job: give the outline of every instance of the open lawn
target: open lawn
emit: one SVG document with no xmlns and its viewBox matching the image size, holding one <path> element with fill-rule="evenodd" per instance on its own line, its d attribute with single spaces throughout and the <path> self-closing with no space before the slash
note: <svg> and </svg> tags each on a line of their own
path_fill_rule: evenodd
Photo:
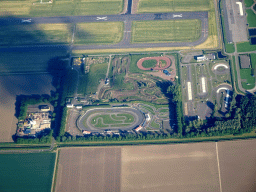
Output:
<svg viewBox="0 0 256 192">
<path fill-rule="evenodd" d="M 255 0 L 244 0 L 245 6 L 247 7 L 251 7 L 253 5 L 254 1 Z"/>
<path fill-rule="evenodd" d="M 94 64 L 90 65 L 90 69 L 89 73 L 86 74 L 79 77 L 79 80 L 78 93 L 84 94 L 88 94 L 95 93 L 97 90 L 98 85 L 99 85 L 101 80 L 103 79 L 104 80 L 106 76 L 108 65 L 108 63 L 103 63 L 101 64 Z"/>
<path fill-rule="evenodd" d="M 1 171 L 0 178 L 0 191 L 4 191 L 13 192 L 20 191 L 32 192 L 36 191 L 41 192 L 47 192 L 51 191 L 51 187 L 53 175 L 55 159 L 56 155 L 55 153 L 32 153 L 30 154 L 1 154 L 0 159 L 1 162 L 0 167 Z"/>
<path fill-rule="evenodd" d="M 255 51 L 256 49 L 256 45 L 252 45 L 248 42 L 245 42 L 241 43 L 237 43 L 237 50 L 238 52 L 242 52 Z"/>
<path fill-rule="evenodd" d="M 10 46 L 19 45 L 40 44 L 44 44 L 57 43 L 55 44 L 69 43 L 71 39 L 71 36 L 70 25 L 66 24 L 40 24 L 36 25 L 19 25 L 1 26 L 0 29 L 0 46 Z"/>
<path fill-rule="evenodd" d="M 24 1 L 16 0 L 0 0 L 0 15 L 5 16 L 9 15 L 18 16 L 28 16 L 32 17 L 49 16 L 60 16 L 83 15 L 104 15 L 117 14 L 121 12 L 123 8 L 123 0 L 64 0 L 53 0 L 53 3 L 45 3 L 50 1 L 48 0 L 43 0 L 44 4 L 39 4 L 40 0 L 22 0 Z"/>
<path fill-rule="evenodd" d="M 138 11 L 139 13 L 158 12 L 169 12 L 188 11 L 208 11 L 209 9 L 209 2 L 210 0 L 167 0 L 140 0 L 139 3 Z"/>
<path fill-rule="evenodd" d="M 240 69 L 241 80 L 242 79 L 246 79 L 246 82 L 242 82 L 242 84 L 243 88 L 248 89 L 252 89 L 255 85 L 255 76 L 254 78 L 251 74 L 251 69 Z"/>
<path fill-rule="evenodd" d="M 246 11 L 247 15 L 247 21 L 249 25 L 249 27 L 256 27 L 256 15 L 251 9 L 247 9 Z"/>
<path fill-rule="evenodd" d="M 132 42 L 135 43 L 140 43 L 144 42 L 149 43 L 154 42 L 152 43 L 163 42 L 191 42 L 195 41 L 200 38 L 201 32 L 201 21 L 199 20 L 167 20 L 163 21 L 137 21 L 133 22 L 132 31 Z"/>
<path fill-rule="evenodd" d="M 112 44 L 117 43 L 121 41 L 123 36 L 123 22 L 101 22 L 97 23 L 81 23 L 77 24 L 76 29 L 76 31 L 74 43 L 77 44 L 101 44 L 108 43 Z"/>
</svg>

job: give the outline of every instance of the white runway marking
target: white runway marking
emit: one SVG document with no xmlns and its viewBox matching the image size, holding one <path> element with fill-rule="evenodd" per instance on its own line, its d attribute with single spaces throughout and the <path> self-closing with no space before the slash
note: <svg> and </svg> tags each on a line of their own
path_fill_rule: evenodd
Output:
<svg viewBox="0 0 256 192">
<path fill-rule="evenodd" d="M 187 82 L 188 94 L 188 100 L 192 100 L 192 93 L 191 86 L 191 82 Z"/>
<path fill-rule="evenodd" d="M 96 20 L 107 20 L 107 16 L 103 17 L 97 17 Z"/>
<path fill-rule="evenodd" d="M 214 66 L 214 70 L 215 70 L 219 67 L 223 67 L 227 69 L 228 69 L 228 66 L 225 64 L 218 64 Z"/>
<path fill-rule="evenodd" d="M 218 154 L 218 150 L 217 141 L 216 143 L 216 148 L 217 162 L 218 166 L 219 180 L 220 188 L 220 192 L 222 192 L 221 178 L 220 171 L 219 158 Z"/>
<path fill-rule="evenodd" d="M 202 92 L 205 93 L 206 93 L 206 88 L 205 81 L 205 77 L 203 77 L 201 78 L 202 88 Z"/>
</svg>

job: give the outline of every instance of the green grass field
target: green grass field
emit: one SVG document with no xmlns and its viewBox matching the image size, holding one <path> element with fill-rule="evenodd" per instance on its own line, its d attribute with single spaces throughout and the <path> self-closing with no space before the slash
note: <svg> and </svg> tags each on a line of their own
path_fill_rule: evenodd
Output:
<svg viewBox="0 0 256 192">
<path fill-rule="evenodd" d="M 88 94 L 96 93 L 98 85 L 100 84 L 100 80 L 102 79 L 104 80 L 106 76 L 108 65 L 108 63 L 103 63 L 101 64 L 94 64 L 90 65 L 90 69 L 89 73 L 86 74 L 79 77 L 78 93 L 87 95 Z"/>
<path fill-rule="evenodd" d="M 70 25 L 66 24 L 39 24 L 37 25 L 21 25 L 1 26 L 0 29 L 0 46 L 13 46 L 15 45 L 44 44 L 56 43 L 55 44 L 69 43 L 71 39 Z"/>
<path fill-rule="evenodd" d="M 9 15 L 18 16 L 28 16 L 32 17 L 51 16 L 62 16 L 83 15 L 104 15 L 117 14 L 121 12 L 123 8 L 123 0 L 53 0 L 53 3 L 39 4 L 40 0 L 0 0 L 0 16 L 5 16 Z M 49 0 L 43 0 L 43 2 L 49 2 Z"/>
<path fill-rule="evenodd" d="M 150 43 L 165 42 L 191 42 L 195 41 L 200 38 L 201 32 L 201 21 L 199 20 L 166 20 L 164 21 L 137 21 L 133 22 L 132 31 L 132 43 L 142 43 L 146 42 Z"/>
<path fill-rule="evenodd" d="M 240 52 L 244 52 L 255 51 L 256 49 L 256 45 L 252 45 L 248 42 L 245 42 L 241 43 L 237 43 L 237 51 Z"/>
<path fill-rule="evenodd" d="M 247 21 L 249 25 L 249 27 L 256 27 L 256 15 L 251 9 L 247 9 L 246 11 L 247 15 Z"/>
<path fill-rule="evenodd" d="M 156 66 L 157 62 L 157 61 L 153 59 L 154 60 L 147 60 L 143 61 L 142 66 L 145 68 L 151 68 Z"/>
<path fill-rule="evenodd" d="M 254 1 L 255 0 L 244 0 L 245 6 L 247 7 L 251 7 L 253 5 Z"/>
<path fill-rule="evenodd" d="M 121 41 L 123 36 L 123 26 L 124 28 L 123 22 L 100 22 L 96 23 L 81 23 L 77 24 L 74 43 L 77 44 L 112 44 L 117 43 Z"/>
<path fill-rule="evenodd" d="M 0 191 L 17 192 L 17 191 L 24 192 L 35 192 L 33 191 L 42 192 L 47 192 L 51 191 L 52 180 L 53 176 L 54 166 L 56 154 L 54 153 L 32 153 L 30 154 L 1 154 L 0 159 L 1 164 L 0 165 L 1 174 L 0 175 Z"/>
<path fill-rule="evenodd" d="M 251 76 L 251 69 L 240 69 L 241 80 L 242 79 L 246 79 L 246 82 L 242 82 L 242 87 L 245 89 L 252 89 L 255 85 L 255 77 Z"/>
<path fill-rule="evenodd" d="M 159 129 L 160 127 L 160 125 L 154 121 L 151 121 L 150 126 L 154 128 Z"/>
<path fill-rule="evenodd" d="M 169 12 L 188 11 L 208 11 L 209 9 L 209 0 L 164 0 L 140 0 L 139 3 L 138 13 L 159 12 Z"/>
</svg>

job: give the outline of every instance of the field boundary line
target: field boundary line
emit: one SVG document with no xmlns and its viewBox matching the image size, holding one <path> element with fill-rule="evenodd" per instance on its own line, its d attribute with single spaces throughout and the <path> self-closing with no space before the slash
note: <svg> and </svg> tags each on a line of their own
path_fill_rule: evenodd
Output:
<svg viewBox="0 0 256 192">
<path fill-rule="evenodd" d="M 218 170 L 219 178 L 220 192 L 222 192 L 221 178 L 220 169 L 219 161 L 218 150 L 218 146 L 216 141 L 216 152 L 217 158 Z"/>
<path fill-rule="evenodd" d="M 59 157 L 59 151 L 57 148 L 56 153 L 55 164 L 54 169 L 52 181 L 51 192 L 54 192 L 56 188 L 56 187 L 57 182 L 56 184 L 57 179 L 56 181 L 57 177 L 57 172 L 58 166 L 57 168 L 59 161 L 58 163 Z"/>
</svg>

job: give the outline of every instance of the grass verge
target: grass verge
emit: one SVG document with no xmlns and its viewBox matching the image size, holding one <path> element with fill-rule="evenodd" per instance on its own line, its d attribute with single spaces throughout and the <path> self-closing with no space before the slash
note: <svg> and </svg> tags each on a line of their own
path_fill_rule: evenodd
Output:
<svg viewBox="0 0 256 192">
<path fill-rule="evenodd" d="M 249 27 L 256 27 L 256 15 L 251 9 L 247 9 L 246 11 L 247 15 L 247 21 L 249 25 Z"/>
</svg>

